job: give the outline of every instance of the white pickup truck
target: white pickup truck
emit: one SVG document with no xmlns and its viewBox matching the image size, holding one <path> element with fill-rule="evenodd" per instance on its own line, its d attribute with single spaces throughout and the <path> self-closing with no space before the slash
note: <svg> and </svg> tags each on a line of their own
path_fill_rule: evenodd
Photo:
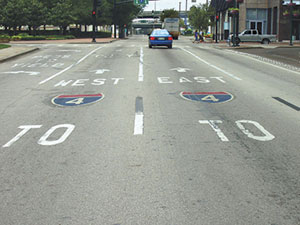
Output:
<svg viewBox="0 0 300 225">
<path fill-rule="evenodd" d="M 236 39 L 236 43 L 243 42 L 260 42 L 263 44 L 268 44 L 271 42 L 275 42 L 276 40 L 276 35 L 270 35 L 266 34 L 266 35 L 259 34 L 258 30 L 252 29 L 247 29 L 249 30 L 244 30 L 244 31 L 240 33 Z M 230 38 L 232 41 L 232 34 Z"/>
</svg>

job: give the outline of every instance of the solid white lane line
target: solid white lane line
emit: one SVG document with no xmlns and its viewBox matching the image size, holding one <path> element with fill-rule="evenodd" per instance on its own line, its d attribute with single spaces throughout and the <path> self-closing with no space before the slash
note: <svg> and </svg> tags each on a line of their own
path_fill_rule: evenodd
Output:
<svg viewBox="0 0 300 225">
<path fill-rule="evenodd" d="M 142 112 L 138 112 L 140 113 L 136 113 L 135 116 L 134 132 L 134 135 L 142 135 L 143 133 L 144 124 L 143 123 L 143 118 L 144 116 Z"/>
<path fill-rule="evenodd" d="M 140 52 L 140 56 L 139 67 L 139 71 L 138 80 L 139 82 L 143 82 L 144 78 L 143 69 L 143 55 L 144 57 L 143 53 L 143 49 L 141 46 Z"/>
<path fill-rule="evenodd" d="M 79 60 L 75 65 L 77 65 L 81 63 L 83 61 L 89 56 L 98 50 L 102 48 L 104 48 L 102 47 L 104 46 L 100 47 L 96 49 L 95 49 Z"/>
<path fill-rule="evenodd" d="M 56 77 L 68 70 L 72 68 L 74 65 L 73 63 L 72 65 L 71 65 L 63 70 L 46 79 L 40 82 L 39 84 L 43 84 Z"/>
<path fill-rule="evenodd" d="M 80 64 L 83 61 L 89 56 L 98 50 L 104 47 L 102 46 L 100 47 L 96 49 L 95 49 L 86 55 L 77 62 L 78 63 L 73 64 L 61 71 L 46 79 L 40 82 L 39 84 L 43 84 L 49 81 L 65 72 L 70 69 L 76 65 Z"/>
<path fill-rule="evenodd" d="M 233 78 L 237 80 L 242 80 L 242 79 L 222 69 L 208 62 L 203 59 L 202 59 L 193 53 L 183 48 L 180 48 L 184 51 L 190 54 L 202 62 L 215 69 Z"/>
</svg>

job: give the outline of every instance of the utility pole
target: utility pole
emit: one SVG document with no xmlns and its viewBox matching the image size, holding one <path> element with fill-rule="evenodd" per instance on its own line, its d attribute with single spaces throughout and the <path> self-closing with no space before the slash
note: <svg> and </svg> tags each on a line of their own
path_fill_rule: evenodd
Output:
<svg viewBox="0 0 300 225">
<path fill-rule="evenodd" d="M 188 5 L 188 0 L 186 0 L 186 4 L 185 13 L 185 25 L 187 25 L 187 10 L 188 6 L 187 3 Z"/>
</svg>

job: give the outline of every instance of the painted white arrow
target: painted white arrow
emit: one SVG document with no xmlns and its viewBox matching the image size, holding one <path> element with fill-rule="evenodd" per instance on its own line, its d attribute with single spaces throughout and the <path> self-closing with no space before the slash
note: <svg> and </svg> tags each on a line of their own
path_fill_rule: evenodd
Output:
<svg viewBox="0 0 300 225">
<path fill-rule="evenodd" d="M 95 72 L 95 74 L 102 74 L 106 72 L 109 72 L 111 70 L 107 69 L 98 69 L 100 70 L 89 71 L 91 72 Z"/>
<path fill-rule="evenodd" d="M 179 68 L 174 68 L 169 70 L 176 70 L 178 72 L 183 73 L 188 71 L 191 70 L 187 68 L 183 68 L 177 67 Z"/>
<path fill-rule="evenodd" d="M 12 71 L 10 72 L 3 72 L 1 73 L 12 74 L 21 74 L 19 73 L 27 74 L 33 76 L 40 74 L 40 72 L 26 71 Z"/>
<path fill-rule="evenodd" d="M 81 52 L 81 50 L 59 50 L 57 51 L 64 52 Z"/>
<path fill-rule="evenodd" d="M 127 55 L 130 59 L 134 54 L 127 54 Z"/>
</svg>

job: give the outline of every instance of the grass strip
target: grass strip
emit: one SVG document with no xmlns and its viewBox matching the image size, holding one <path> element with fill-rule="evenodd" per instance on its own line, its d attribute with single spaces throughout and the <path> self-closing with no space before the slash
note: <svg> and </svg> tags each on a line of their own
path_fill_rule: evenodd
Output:
<svg viewBox="0 0 300 225">
<path fill-rule="evenodd" d="M 0 44 L 0 49 L 3 49 L 11 47 L 10 45 L 4 44 Z"/>
</svg>

